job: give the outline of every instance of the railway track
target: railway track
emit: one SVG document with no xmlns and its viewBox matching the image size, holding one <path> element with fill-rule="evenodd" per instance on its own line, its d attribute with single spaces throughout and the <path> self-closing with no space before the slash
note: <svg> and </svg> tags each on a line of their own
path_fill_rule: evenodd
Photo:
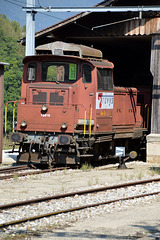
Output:
<svg viewBox="0 0 160 240">
<path fill-rule="evenodd" d="M 5 168 L 0 169 L 0 174 L 2 174 L 2 176 L 0 176 L 0 180 L 8 179 L 13 178 L 15 177 L 15 173 L 17 177 L 21 177 L 29 175 L 34 175 L 43 173 L 54 172 L 54 171 L 68 169 L 68 166 L 67 168 L 65 167 L 53 168 L 41 170 L 37 170 L 37 169 L 31 171 L 31 168 L 30 167 L 26 165 L 21 165 L 23 166 L 17 166 L 13 167 Z M 30 170 L 27 172 L 20 172 L 24 170 Z M 17 172 L 20 171 L 19 173 Z M 12 174 L 7 174 L 10 173 Z"/>
<path fill-rule="evenodd" d="M 0 168 L 0 174 L 5 174 L 15 172 L 22 170 L 30 169 L 31 168 L 27 165 L 21 165 L 19 166 L 15 166 L 4 168 Z"/>
<path fill-rule="evenodd" d="M 8 209 L 14 208 L 26 205 L 29 205 L 51 200 L 57 200 L 63 198 L 67 198 L 77 196 L 90 194 L 107 191 L 109 190 L 113 190 L 132 187 L 135 186 L 148 184 L 153 183 L 160 182 L 160 178 L 156 178 L 156 179 L 145 180 L 143 181 L 133 182 L 122 184 L 104 187 L 86 190 L 57 195 L 50 196 L 46 197 L 33 199 L 31 200 L 12 203 L 0 206 L 0 211 L 3 212 L 3 210 Z M 92 203 L 74 207 L 69 208 L 62 210 L 53 211 L 33 216 L 6 222 L 0 224 L 0 228 L 4 228 L 13 225 L 19 224 L 30 221 L 33 221 L 41 218 L 53 216 L 64 213 L 72 212 L 82 210 L 82 209 L 94 207 L 107 204 L 128 200 L 145 197 L 148 196 L 160 194 L 160 191 L 155 191 L 153 192 L 148 192 L 136 195 L 131 195 L 124 197 L 106 200 L 107 201 L 100 201 Z"/>
</svg>

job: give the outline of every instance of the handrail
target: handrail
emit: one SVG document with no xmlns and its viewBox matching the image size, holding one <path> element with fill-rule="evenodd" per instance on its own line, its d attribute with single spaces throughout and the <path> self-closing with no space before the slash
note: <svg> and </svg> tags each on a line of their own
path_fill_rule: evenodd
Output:
<svg viewBox="0 0 160 240">
<path fill-rule="evenodd" d="M 15 124 L 14 126 L 15 118 L 15 106 L 16 102 L 19 102 L 17 101 L 8 101 L 5 106 L 5 136 L 7 132 L 7 106 L 9 103 L 13 103 L 13 119 L 12 128 L 12 132 L 14 132 L 14 128 Z"/>
<path fill-rule="evenodd" d="M 86 125 L 86 109 L 85 109 L 84 122 L 84 135 L 85 137 Z"/>
<path fill-rule="evenodd" d="M 91 107 L 90 110 L 90 117 L 89 130 L 89 136 L 91 136 L 91 127 L 92 115 L 92 105 L 89 107 Z"/>
<path fill-rule="evenodd" d="M 149 129 L 149 121 L 150 109 L 148 105 L 147 110 L 147 129 Z"/>
</svg>

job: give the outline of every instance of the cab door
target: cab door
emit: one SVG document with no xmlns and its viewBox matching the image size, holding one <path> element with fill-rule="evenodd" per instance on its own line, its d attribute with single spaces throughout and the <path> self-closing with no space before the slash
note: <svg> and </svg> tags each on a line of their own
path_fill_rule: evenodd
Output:
<svg viewBox="0 0 160 240">
<path fill-rule="evenodd" d="M 114 96 L 113 89 L 113 73 L 112 69 L 106 68 L 97 68 L 97 82 L 96 101 L 96 131 L 101 132 L 112 131 L 112 123 L 113 105 Z"/>
<path fill-rule="evenodd" d="M 96 94 L 95 87 L 95 82 L 94 73 L 95 67 L 91 64 L 88 62 L 84 62 L 81 67 L 82 76 L 81 80 L 79 84 L 79 97 L 78 104 L 79 102 L 78 117 L 78 123 L 79 127 L 80 125 L 88 131 L 89 131 L 89 126 L 91 126 L 91 130 L 92 132 L 95 122 L 94 124 L 95 105 L 95 92 Z"/>
</svg>

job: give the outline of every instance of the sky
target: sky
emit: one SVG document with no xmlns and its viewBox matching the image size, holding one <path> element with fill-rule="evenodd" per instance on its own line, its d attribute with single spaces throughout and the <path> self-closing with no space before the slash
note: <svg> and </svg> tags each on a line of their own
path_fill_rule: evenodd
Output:
<svg viewBox="0 0 160 240">
<path fill-rule="evenodd" d="M 10 20 L 19 22 L 21 26 L 26 25 L 26 13 L 21 8 L 26 6 L 26 1 L 28 0 L 0 0 L 0 14 L 5 14 L 9 19 Z M 48 6 L 55 7 L 91 7 L 103 1 L 101 0 L 35 0 L 35 6 L 38 7 L 50 7 Z M 36 14 L 35 23 L 36 31 L 38 31 L 57 23 L 73 15 L 78 14 L 76 13 L 38 13 Z"/>
</svg>

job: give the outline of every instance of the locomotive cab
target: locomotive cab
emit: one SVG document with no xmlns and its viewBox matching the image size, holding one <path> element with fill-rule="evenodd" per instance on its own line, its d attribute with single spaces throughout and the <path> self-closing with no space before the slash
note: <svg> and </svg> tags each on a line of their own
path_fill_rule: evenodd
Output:
<svg viewBox="0 0 160 240">
<path fill-rule="evenodd" d="M 12 133 L 11 138 L 13 142 L 19 142 L 19 151 L 18 162 L 24 161 L 52 164 L 79 164 L 88 159 L 96 160 L 104 158 L 106 159 L 114 155 L 114 149 L 117 144 L 124 145 L 129 152 L 130 148 L 128 142 L 132 143 L 142 138 L 146 129 L 142 127 L 143 121 L 140 117 L 137 106 L 137 89 L 133 88 L 125 88 L 115 87 L 113 83 L 113 63 L 102 59 L 102 53 L 98 50 L 83 46 L 73 47 L 67 51 L 62 51 L 52 46 L 46 45 L 37 49 L 37 53 L 52 53 L 50 54 L 41 54 L 24 58 L 24 68 L 21 92 L 21 97 L 19 100 L 17 112 L 17 127 L 16 132 Z M 61 55 L 53 55 L 53 53 L 61 53 Z M 71 54 L 75 56 L 68 56 Z"/>
</svg>

